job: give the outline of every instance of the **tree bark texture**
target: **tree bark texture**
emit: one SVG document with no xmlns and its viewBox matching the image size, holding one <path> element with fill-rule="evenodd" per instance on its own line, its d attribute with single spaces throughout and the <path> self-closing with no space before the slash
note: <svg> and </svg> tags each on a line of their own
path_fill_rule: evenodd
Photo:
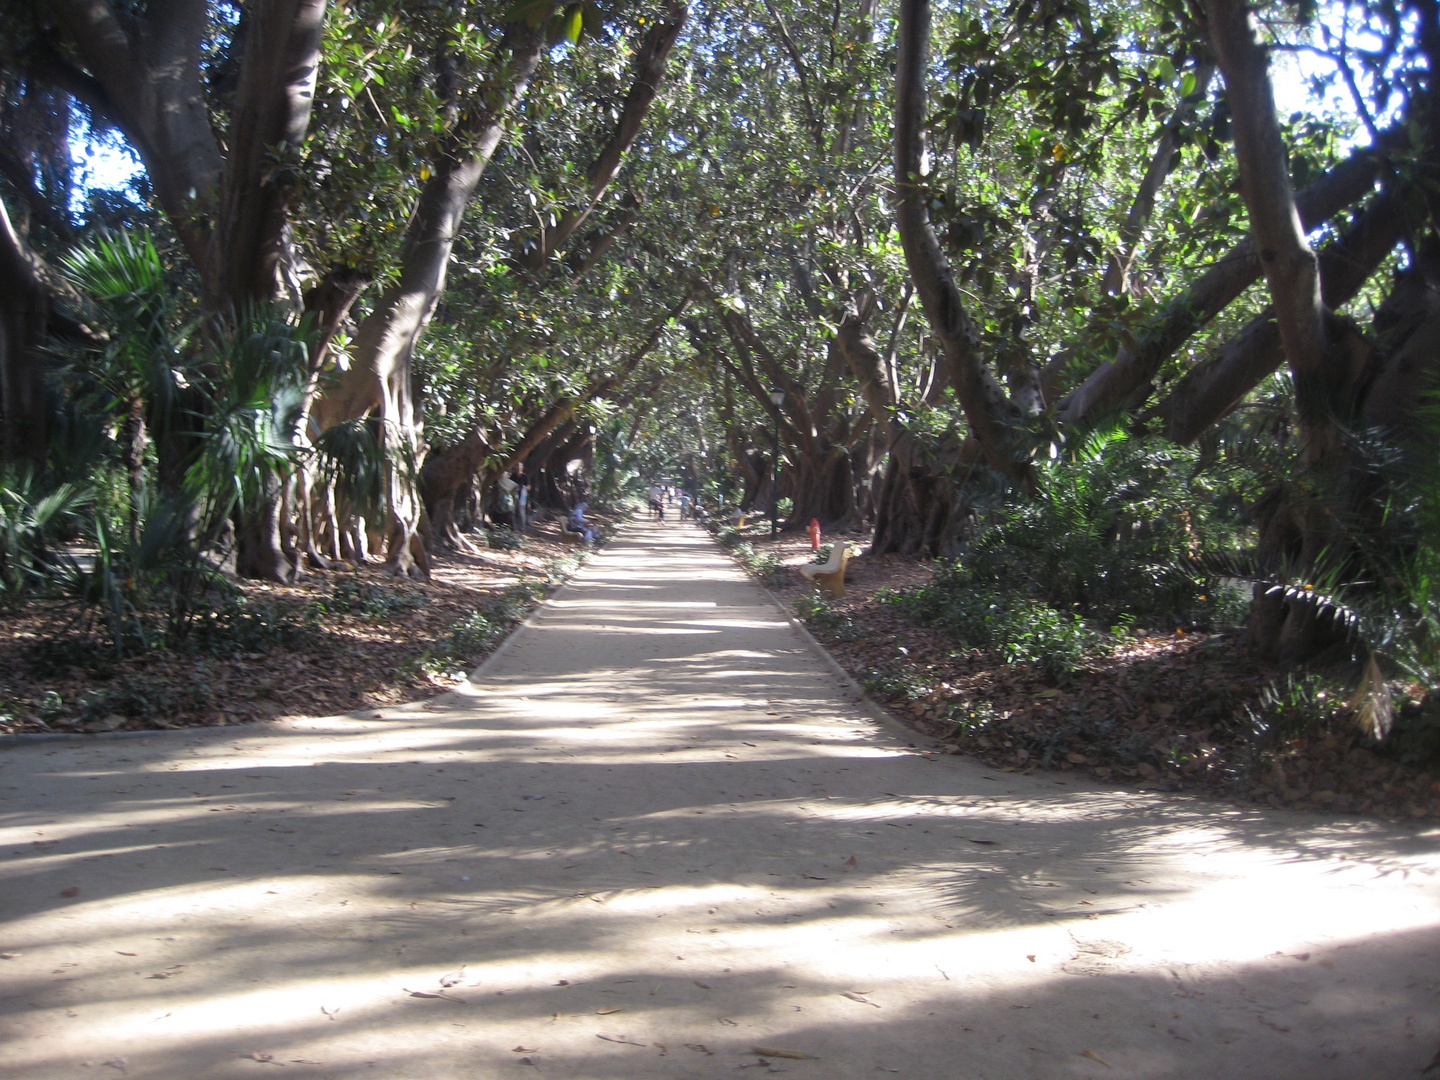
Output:
<svg viewBox="0 0 1440 1080">
<path fill-rule="evenodd" d="M 617 175 L 624 158 L 642 129 L 645 118 L 663 80 L 668 57 L 685 24 L 689 5 L 678 0 L 669 0 L 658 20 L 653 23 L 636 51 L 631 86 L 609 139 L 587 171 L 586 201 L 583 207 L 565 211 L 554 226 L 545 230 L 529 252 L 526 261 L 533 269 L 543 266 L 590 216 Z"/>
<path fill-rule="evenodd" d="M 226 161 L 207 278 L 213 292 L 210 310 L 271 301 L 278 289 L 277 273 L 290 199 L 299 181 L 286 161 L 299 153 L 309 125 L 320 59 L 326 0 L 263 0 L 249 5 L 244 57 L 228 135 Z"/>
<path fill-rule="evenodd" d="M 511 27 L 501 68 L 494 76 L 493 104 L 466 118 L 432 167 L 432 175 L 423 187 L 402 246 L 398 281 L 385 292 L 357 332 L 352 366 L 340 375 L 335 387 L 317 402 L 313 413 L 322 430 L 334 423 L 379 412 L 390 458 L 390 507 L 394 520 L 388 535 L 387 568 L 400 576 L 428 576 L 428 559 L 418 538 L 424 507 L 405 469 L 395 466 L 396 459 L 407 459 L 418 468 L 421 451 L 419 424 L 412 386 L 412 354 L 444 290 L 450 256 L 466 208 L 504 132 L 506 117 L 525 92 L 543 51 L 543 38 L 524 24 Z"/>
<path fill-rule="evenodd" d="M 143 162 L 157 198 L 195 266 L 204 273 L 224 163 L 206 111 L 203 85 L 203 49 L 209 30 L 207 0 L 153 0 L 140 13 L 128 9 L 124 15 L 110 0 L 50 0 L 50 8 L 86 70 L 75 69 L 56 54 L 49 65 L 50 74 L 66 89 L 121 129 Z"/>
<path fill-rule="evenodd" d="M 894 151 L 898 201 L 896 219 L 908 269 L 932 329 L 942 345 L 952 383 L 973 433 L 991 469 L 1026 485 L 1032 473 L 1023 437 L 1024 419 L 980 357 L 978 337 L 929 220 L 923 143 L 927 106 L 926 75 L 930 62 L 929 0 L 900 0 L 899 15 Z"/>
<path fill-rule="evenodd" d="M 1308 241 L 1289 180 L 1289 157 L 1277 117 L 1266 52 L 1244 0 L 1204 0 L 1207 28 L 1232 102 L 1232 122 L 1242 195 L 1274 308 L 1281 344 L 1295 378 L 1298 404 L 1307 442 L 1307 455 L 1317 459 L 1331 447 L 1329 412 L 1335 395 L 1328 357 L 1327 309 L 1322 301 L 1318 260 Z"/>
<path fill-rule="evenodd" d="M 41 274 L 38 258 L 14 230 L 3 203 L 0 203 L 0 460 L 13 461 L 28 460 L 38 467 L 44 464 L 50 432 L 50 413 L 45 384 L 45 367 L 39 350 L 50 314 L 51 298 Z"/>
</svg>

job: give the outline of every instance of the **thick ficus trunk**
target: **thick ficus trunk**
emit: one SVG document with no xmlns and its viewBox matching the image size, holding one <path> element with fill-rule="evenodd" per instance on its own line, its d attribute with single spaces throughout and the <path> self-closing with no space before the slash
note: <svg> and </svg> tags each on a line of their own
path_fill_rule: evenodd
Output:
<svg viewBox="0 0 1440 1080">
<path fill-rule="evenodd" d="M 379 413 L 386 443 L 398 458 L 417 464 L 421 453 L 421 433 L 411 387 L 413 351 L 445 288 L 448 264 L 462 218 L 476 187 L 504 133 L 505 119 L 513 105 L 523 96 L 541 54 L 543 42 L 538 33 L 522 25 L 511 29 L 503 71 L 496 73 L 494 105 L 477 111 L 432 165 L 432 176 L 423 186 L 403 244 L 399 279 L 385 291 L 373 312 L 362 322 L 355 342 L 353 363 L 330 392 L 316 404 L 313 414 L 322 429 L 338 421 Z M 399 576 L 427 576 L 428 562 L 420 536 L 424 507 L 407 471 L 392 457 L 389 469 L 392 523 L 387 530 L 387 569 Z"/>
<path fill-rule="evenodd" d="M 278 271 L 294 181 L 283 164 L 286 154 L 297 154 L 308 129 L 314 95 L 327 0 L 263 0 L 250 6 L 242 66 L 229 133 L 219 208 L 203 277 L 206 308 L 224 314 L 268 303 L 279 294 Z M 238 575 L 286 583 L 293 581 L 298 568 L 293 549 L 286 542 L 285 485 L 276 480 L 266 486 L 266 498 L 254 512 L 240 514 L 236 531 L 236 567 Z"/>
<path fill-rule="evenodd" d="M 44 367 L 39 350 L 49 315 L 50 299 L 38 272 L 38 261 L 11 226 L 4 204 L 0 202 L 0 460 L 29 460 L 40 466 L 45 460 L 49 431 L 49 412 L 44 377 Z"/>
<path fill-rule="evenodd" d="M 963 446 L 948 442 L 937 443 L 906 434 L 891 448 L 887 470 L 877 502 L 875 531 L 871 550 L 873 554 L 899 553 L 911 557 L 935 558 L 952 555 L 968 529 L 971 516 L 962 504 L 962 486 L 956 482 L 956 470 L 962 470 Z M 978 453 L 970 453 L 972 469 Z"/>
<path fill-rule="evenodd" d="M 236 529 L 235 568 L 237 576 L 286 583 L 294 582 L 297 570 L 296 560 L 285 549 L 282 526 L 283 512 L 283 493 L 281 483 L 275 482 L 269 485 L 269 490 L 257 513 L 248 515 L 238 522 Z"/>
<path fill-rule="evenodd" d="M 105 0 L 49 0 L 47 7 L 68 38 L 85 73 L 62 67 L 53 72 L 62 86 L 122 130 L 143 163 L 157 199 L 195 266 L 207 271 L 214 209 L 221 186 L 223 159 L 206 108 L 204 51 L 209 41 L 209 4 L 204 0 L 159 0 L 139 8 L 126 5 L 124 12 Z"/>
<path fill-rule="evenodd" d="M 850 453 L 845 447 L 832 446 L 797 454 L 798 462 L 790 492 L 793 506 L 789 519 L 783 524 L 786 529 L 806 528 L 812 519 L 818 521 L 824 530 L 831 532 L 849 532 L 861 528 L 862 518 L 856 495 L 856 477 Z"/>
<path fill-rule="evenodd" d="M 469 487 L 484 461 L 494 450 L 487 430 L 476 427 L 458 443 L 442 452 L 429 455 L 421 473 L 421 493 L 431 520 L 432 534 L 436 544 L 454 550 L 473 553 L 474 547 L 460 532 L 456 522 L 456 501 Z"/>
<path fill-rule="evenodd" d="M 894 145 L 897 194 L 896 220 L 910 276 L 930 324 L 943 349 L 951 381 L 973 433 L 993 470 L 1028 485 L 1032 469 L 1023 443 L 1024 417 L 991 373 L 980 354 L 977 332 L 963 305 L 961 295 L 929 221 L 928 206 L 930 199 L 925 172 L 923 144 L 927 108 L 926 73 L 930 65 L 930 13 L 928 0 L 901 0 L 899 14 Z"/>
<path fill-rule="evenodd" d="M 285 222 L 296 183 L 285 159 L 299 153 L 308 128 L 320 61 L 320 51 L 327 0 L 260 0 L 247 6 L 248 24 L 241 72 L 228 136 L 224 178 L 209 256 L 209 272 L 205 274 L 210 310 L 223 311 L 247 303 L 265 303 L 276 296 Z"/>
<path fill-rule="evenodd" d="M 1310 246 L 1290 185 L 1288 156 L 1276 114 L 1266 51 L 1242 0 L 1204 0 L 1207 28 L 1234 107 L 1233 126 L 1241 189 L 1271 300 L 1279 343 L 1294 379 L 1304 482 L 1291 491 L 1272 491 L 1258 509 L 1262 554 L 1308 578 L 1323 565 L 1348 558 L 1334 512 L 1343 487 L 1347 453 L 1342 427 L 1357 417 L 1365 387 L 1372 377 L 1369 350 L 1329 310 L 1322 290 L 1320 261 Z M 1304 589 L 1286 592 L 1259 588 L 1252 606 L 1250 633 L 1260 652 L 1289 663 L 1306 660 L 1345 637 L 1345 628 Z"/>
</svg>

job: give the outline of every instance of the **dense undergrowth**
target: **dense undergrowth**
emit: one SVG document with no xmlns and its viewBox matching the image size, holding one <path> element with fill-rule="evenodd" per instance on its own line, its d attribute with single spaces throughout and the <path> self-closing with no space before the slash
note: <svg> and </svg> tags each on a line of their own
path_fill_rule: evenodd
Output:
<svg viewBox="0 0 1440 1080">
<path fill-rule="evenodd" d="M 870 692 L 922 729 L 1009 768 L 1083 768 L 1103 777 L 1173 785 L 1199 784 L 1283 804 L 1421 816 L 1440 803 L 1440 701 L 1435 692 L 1434 594 L 1427 580 L 1440 530 L 1429 540 L 1408 529 L 1402 540 L 1351 558 L 1349 576 L 1335 575 L 1306 591 L 1352 627 L 1344 648 L 1308 668 L 1286 668 L 1263 662 L 1249 648 L 1245 623 L 1253 592 L 1296 587 L 1279 573 L 1259 574 L 1243 500 L 1265 486 L 1263 469 L 1218 470 L 1194 452 L 1156 449 L 1111 433 L 1041 467 L 1036 497 L 981 507 L 973 533 L 954 558 L 936 564 L 927 582 L 842 601 L 807 592 L 794 608 Z M 1422 520 L 1423 476 L 1412 469 L 1389 478 L 1387 485 L 1410 519 Z M 1379 732 L 1367 717 L 1379 692 L 1390 720 Z"/>
</svg>

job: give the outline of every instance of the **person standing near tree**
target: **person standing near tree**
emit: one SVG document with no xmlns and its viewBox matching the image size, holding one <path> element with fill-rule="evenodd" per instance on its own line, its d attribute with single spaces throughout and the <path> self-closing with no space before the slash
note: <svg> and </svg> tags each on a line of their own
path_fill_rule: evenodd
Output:
<svg viewBox="0 0 1440 1080">
<path fill-rule="evenodd" d="M 526 531 L 528 527 L 528 492 L 530 484 L 530 477 L 526 475 L 524 461 L 516 463 L 511 478 L 516 487 L 515 496 L 515 527 L 517 531 Z"/>
</svg>

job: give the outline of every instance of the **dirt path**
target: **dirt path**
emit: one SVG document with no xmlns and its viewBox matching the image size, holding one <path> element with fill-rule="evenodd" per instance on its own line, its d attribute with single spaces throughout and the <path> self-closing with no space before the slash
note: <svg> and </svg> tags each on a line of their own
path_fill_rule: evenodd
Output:
<svg viewBox="0 0 1440 1080">
<path fill-rule="evenodd" d="M 1415 1078 L 1440 1046 L 1440 833 L 1309 815 L 1250 812 L 1179 797 L 1117 792 L 1056 775 L 1011 775 L 918 747 L 858 706 L 775 607 L 695 528 L 673 525 L 630 527 L 459 692 L 422 705 L 264 729 L 3 744 L 0 763 L 0 1074 L 31 1079 L 119 1076 L 218 1080 L 279 1075 L 345 1078 L 667 1080 L 785 1072 L 796 1078 L 1349 1078 Z"/>
</svg>

